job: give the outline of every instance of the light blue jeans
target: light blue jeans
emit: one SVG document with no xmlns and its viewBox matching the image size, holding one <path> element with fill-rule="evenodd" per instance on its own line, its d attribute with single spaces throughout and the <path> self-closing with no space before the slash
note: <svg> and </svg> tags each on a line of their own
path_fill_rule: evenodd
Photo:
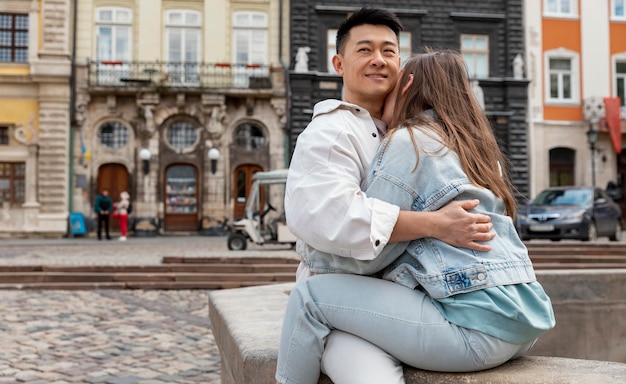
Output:
<svg viewBox="0 0 626 384">
<path fill-rule="evenodd" d="M 404 363 L 421 369 L 445 372 L 467 372 L 488 369 L 502 364 L 527 352 L 535 341 L 519 345 L 509 343 L 483 333 L 454 325 L 447 321 L 424 292 L 410 289 L 389 281 L 364 276 L 341 274 L 326 274 L 313 276 L 296 284 L 290 295 L 282 328 L 276 378 L 282 384 L 317 384 L 320 373 L 320 362 L 325 346 L 325 340 L 330 331 L 336 329 L 355 335 L 379 347 Z"/>
</svg>

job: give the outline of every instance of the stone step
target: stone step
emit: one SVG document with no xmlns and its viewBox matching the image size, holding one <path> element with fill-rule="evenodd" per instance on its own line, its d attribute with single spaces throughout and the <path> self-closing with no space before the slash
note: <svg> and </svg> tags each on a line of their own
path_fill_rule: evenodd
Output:
<svg viewBox="0 0 626 384">
<path fill-rule="evenodd" d="M 262 257 L 254 256 L 194 257 L 166 256 L 160 265 L 18 265 L 0 266 L 0 289 L 223 289 L 255 286 L 294 281 L 299 260 L 295 257 Z M 541 246 L 533 248 L 549 249 L 542 254 L 530 253 L 536 270 L 586 270 L 626 269 L 626 254 L 611 254 L 591 255 L 581 251 L 578 246 L 566 248 L 571 252 L 564 253 L 562 248 Z M 584 246 L 585 249 L 602 249 L 606 246 Z M 611 245 L 611 249 L 619 248 Z"/>
<path fill-rule="evenodd" d="M 152 289 L 167 290 L 171 289 L 184 290 L 196 289 L 215 290 L 239 288 L 277 284 L 284 283 L 280 281 L 265 281 L 243 280 L 241 281 L 148 281 L 104 282 L 81 282 L 77 281 L 57 282 L 41 282 L 19 283 L 0 283 L 0 290 L 83 290 L 106 289 L 140 289 L 145 290 Z"/>
<path fill-rule="evenodd" d="M 288 272 L 295 273 L 298 265 L 287 264 L 197 264 L 188 263 L 184 264 L 152 265 L 135 266 L 131 265 L 39 265 L 30 265 L 0 266 L 0 273 L 7 272 L 19 273 L 20 272 L 71 272 L 114 273 L 131 272 L 154 273 L 164 273 L 168 272 L 177 273 L 185 272 L 202 273 L 259 273 Z"/>
<path fill-rule="evenodd" d="M 257 273 L 175 273 L 168 272 L 162 273 L 141 273 L 127 272 L 105 273 L 73 272 L 0 272 L 0 283 L 14 283 L 57 282 L 128 282 L 147 281 L 160 282 L 164 281 L 185 282 L 238 282 L 248 280 L 267 282 L 288 282 L 296 280 L 293 272 Z"/>
<path fill-rule="evenodd" d="M 550 243 L 540 243 L 526 242 L 525 244 L 531 257 L 547 255 L 561 255 L 565 256 L 570 255 L 581 255 L 592 256 L 609 255 L 622 256 L 626 255 L 626 243 L 583 243 L 562 243 L 558 242 Z"/>
<path fill-rule="evenodd" d="M 224 257 L 194 257 L 172 256 L 165 256 L 161 259 L 163 264 L 184 264 L 188 263 L 193 264 L 280 264 L 297 265 L 299 263 L 299 259 L 294 256 L 293 258 L 277 257 L 256 257 L 252 256 Z"/>
</svg>

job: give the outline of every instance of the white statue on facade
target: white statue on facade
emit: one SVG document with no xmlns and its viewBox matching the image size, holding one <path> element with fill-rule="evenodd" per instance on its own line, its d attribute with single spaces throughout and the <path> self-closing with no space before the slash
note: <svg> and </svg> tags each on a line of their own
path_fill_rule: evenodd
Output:
<svg viewBox="0 0 626 384">
<path fill-rule="evenodd" d="M 513 61 L 513 75 L 514 79 L 524 79 L 524 72 L 523 74 L 524 66 L 524 62 L 521 54 L 519 52 L 515 57 Z"/>
<path fill-rule="evenodd" d="M 308 72 L 308 54 L 312 48 L 308 47 L 299 47 L 295 58 L 296 62 L 294 69 L 294 72 L 299 73 L 304 73 Z"/>
</svg>

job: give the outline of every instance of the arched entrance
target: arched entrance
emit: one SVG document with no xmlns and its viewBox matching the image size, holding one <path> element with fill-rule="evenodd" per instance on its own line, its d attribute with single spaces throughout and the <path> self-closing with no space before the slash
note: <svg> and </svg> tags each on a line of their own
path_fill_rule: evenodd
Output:
<svg viewBox="0 0 626 384">
<path fill-rule="evenodd" d="M 129 174 L 127 169 L 124 165 L 115 163 L 110 163 L 99 166 L 97 180 L 97 187 L 96 194 L 105 189 L 109 189 L 109 195 L 114 203 L 120 200 L 120 193 L 124 191 L 129 191 Z M 114 230 L 119 229 L 119 224 L 117 220 L 110 218 L 109 227 Z M 131 202 L 133 199 L 132 194 L 131 196 Z"/>
<path fill-rule="evenodd" d="M 198 228 L 198 172 L 195 166 L 187 164 L 176 164 L 168 167 L 165 172 L 165 197 L 164 202 L 165 206 L 164 227 L 165 231 L 196 231 Z"/>
<path fill-rule="evenodd" d="M 549 157 L 550 183 L 550 187 L 563 186 L 569 186 L 574 185 L 575 151 L 568 148 L 560 148 L 551 149 L 549 152 Z"/>
<path fill-rule="evenodd" d="M 242 165 L 236 168 L 233 177 L 233 187 L 234 189 L 233 194 L 235 198 L 233 217 L 235 220 L 244 217 L 245 213 L 244 212 L 247 199 L 249 195 L 252 182 L 252 175 L 263 170 L 260 166 L 253 164 L 248 164 L 246 165 Z M 260 201 L 264 201 L 262 195 Z"/>
</svg>

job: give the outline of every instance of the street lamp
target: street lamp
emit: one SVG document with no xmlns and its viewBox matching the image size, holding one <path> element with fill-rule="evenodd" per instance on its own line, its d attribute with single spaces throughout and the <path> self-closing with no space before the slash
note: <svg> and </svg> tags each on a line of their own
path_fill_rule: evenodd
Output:
<svg viewBox="0 0 626 384">
<path fill-rule="evenodd" d="M 208 152 L 208 156 L 210 160 L 211 168 L 211 173 L 215 175 L 217 168 L 217 161 L 220 155 L 220 151 L 216 148 L 210 148 Z"/>
<path fill-rule="evenodd" d="M 144 175 L 148 174 L 150 170 L 150 160 L 152 156 L 151 151 L 147 148 L 142 148 L 139 153 L 139 157 L 142 161 L 142 167 Z"/>
<path fill-rule="evenodd" d="M 583 111 L 585 122 L 586 120 L 590 126 L 586 132 L 587 139 L 591 153 L 592 186 L 596 186 L 595 177 L 595 148 L 598 138 L 598 131 L 594 128 L 594 124 L 599 122 L 605 115 L 604 99 L 597 97 L 592 97 L 585 99 Z"/>
<path fill-rule="evenodd" d="M 592 186 L 596 186 L 595 175 L 595 145 L 597 141 L 598 137 L 598 131 L 594 129 L 594 125 L 593 122 L 589 122 L 589 127 L 587 131 L 586 130 L 587 139 L 591 153 L 592 181 Z"/>
</svg>

